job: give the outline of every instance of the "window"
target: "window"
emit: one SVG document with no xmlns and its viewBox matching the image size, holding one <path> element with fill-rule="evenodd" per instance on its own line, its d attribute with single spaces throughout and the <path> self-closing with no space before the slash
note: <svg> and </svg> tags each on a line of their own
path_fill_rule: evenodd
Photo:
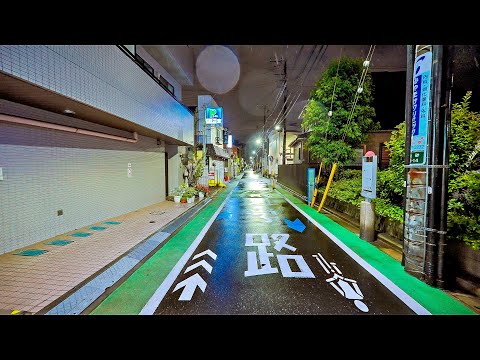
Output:
<svg viewBox="0 0 480 360">
<path fill-rule="evenodd" d="M 154 70 L 152 66 L 151 66 L 146 62 L 144 62 L 144 67 L 146 71 L 153 75 L 154 75 Z"/>
<path fill-rule="evenodd" d="M 167 86 L 167 87 L 169 91 L 173 94 L 174 94 L 174 88 L 169 82 Z"/>
<path fill-rule="evenodd" d="M 123 47 L 129 51 L 132 55 L 135 55 L 135 45 L 123 45 Z"/>
<path fill-rule="evenodd" d="M 154 71 L 153 67 L 146 62 L 140 55 L 136 54 L 135 53 L 135 58 L 137 62 L 141 65 L 144 70 L 153 75 L 154 75 Z"/>
<path fill-rule="evenodd" d="M 173 85 L 168 82 L 162 75 L 159 75 L 159 79 L 161 84 L 173 95 L 174 95 L 174 89 Z"/>
<path fill-rule="evenodd" d="M 138 63 L 143 67 L 144 61 L 142 57 L 140 55 L 136 54 L 135 53 L 135 58 Z"/>
</svg>

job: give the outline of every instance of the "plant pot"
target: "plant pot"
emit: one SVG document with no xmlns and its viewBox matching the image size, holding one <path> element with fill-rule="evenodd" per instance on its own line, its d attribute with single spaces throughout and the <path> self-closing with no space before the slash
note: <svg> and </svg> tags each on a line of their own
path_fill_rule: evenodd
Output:
<svg viewBox="0 0 480 360">
<path fill-rule="evenodd" d="M 200 192 L 198 193 L 199 199 L 203 199 L 204 197 L 204 196 L 203 192 Z"/>
<path fill-rule="evenodd" d="M 181 198 L 180 202 L 183 203 L 187 203 L 187 198 Z"/>
<path fill-rule="evenodd" d="M 180 203 L 181 199 L 181 196 L 174 196 L 174 202 L 176 203 Z"/>
<path fill-rule="evenodd" d="M 195 198 L 194 195 L 193 197 L 187 198 L 187 203 L 193 203 Z"/>
</svg>

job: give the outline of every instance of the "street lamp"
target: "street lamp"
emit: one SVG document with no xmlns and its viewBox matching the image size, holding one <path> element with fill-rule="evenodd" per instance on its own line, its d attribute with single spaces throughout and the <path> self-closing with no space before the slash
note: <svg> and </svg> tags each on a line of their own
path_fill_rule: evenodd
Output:
<svg viewBox="0 0 480 360">
<path fill-rule="evenodd" d="M 260 144 L 261 143 L 261 139 L 259 138 L 257 139 L 256 140 L 256 144 Z"/>
<path fill-rule="evenodd" d="M 281 129 L 280 125 L 277 124 L 275 127 L 276 132 L 277 131 L 280 131 Z"/>
</svg>

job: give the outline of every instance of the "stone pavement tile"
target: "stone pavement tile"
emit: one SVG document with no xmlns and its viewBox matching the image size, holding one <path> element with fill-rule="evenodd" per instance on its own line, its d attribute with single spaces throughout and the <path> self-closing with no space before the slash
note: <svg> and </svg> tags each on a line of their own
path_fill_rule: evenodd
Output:
<svg viewBox="0 0 480 360">
<path fill-rule="evenodd" d="M 2 306 L 20 304 L 28 311 L 36 312 L 71 289 L 121 256 L 174 219 L 190 208 L 194 204 L 177 204 L 170 201 L 164 201 L 124 215 L 109 219 L 61 234 L 24 248 L 0 256 L 0 294 L 6 299 L 2 301 Z M 81 238 L 73 237 L 74 241 L 67 246 L 54 246 L 43 244 L 48 241 L 67 238 L 68 234 L 75 232 L 87 232 L 90 226 L 102 226 L 107 228 L 102 231 L 92 231 L 92 236 Z M 37 257 L 26 257 L 12 254 L 25 249 L 44 249 L 50 251 Z M 122 277 L 123 270 L 118 268 L 111 278 Z M 105 221 L 120 221 L 119 225 L 104 224 Z M 134 256 L 139 258 L 145 250 L 137 250 Z M 150 243 L 146 245 L 148 249 L 153 249 L 156 245 Z M 130 257 L 130 261 L 139 261 Z"/>
</svg>

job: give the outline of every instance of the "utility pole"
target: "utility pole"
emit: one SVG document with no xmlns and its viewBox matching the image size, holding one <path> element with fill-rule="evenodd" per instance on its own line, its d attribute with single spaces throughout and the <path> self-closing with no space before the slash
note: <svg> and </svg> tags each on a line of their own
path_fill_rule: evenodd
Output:
<svg viewBox="0 0 480 360">
<path fill-rule="evenodd" d="M 448 165 L 451 94 L 453 79 L 451 69 L 453 46 L 433 45 L 416 45 L 413 65 L 411 89 L 412 95 L 411 112 L 407 114 L 407 144 L 410 155 L 406 162 L 408 171 L 406 178 L 405 220 L 404 243 L 405 270 L 431 285 L 443 288 L 445 284 L 444 259 L 447 232 L 446 213 L 448 198 Z"/>
<path fill-rule="evenodd" d="M 286 163 L 286 122 L 287 100 L 287 92 L 288 94 L 287 85 L 287 63 L 285 58 L 284 63 L 283 71 L 284 81 L 284 87 L 285 85 L 283 104 L 283 149 L 282 164 L 285 165 Z"/>
</svg>

